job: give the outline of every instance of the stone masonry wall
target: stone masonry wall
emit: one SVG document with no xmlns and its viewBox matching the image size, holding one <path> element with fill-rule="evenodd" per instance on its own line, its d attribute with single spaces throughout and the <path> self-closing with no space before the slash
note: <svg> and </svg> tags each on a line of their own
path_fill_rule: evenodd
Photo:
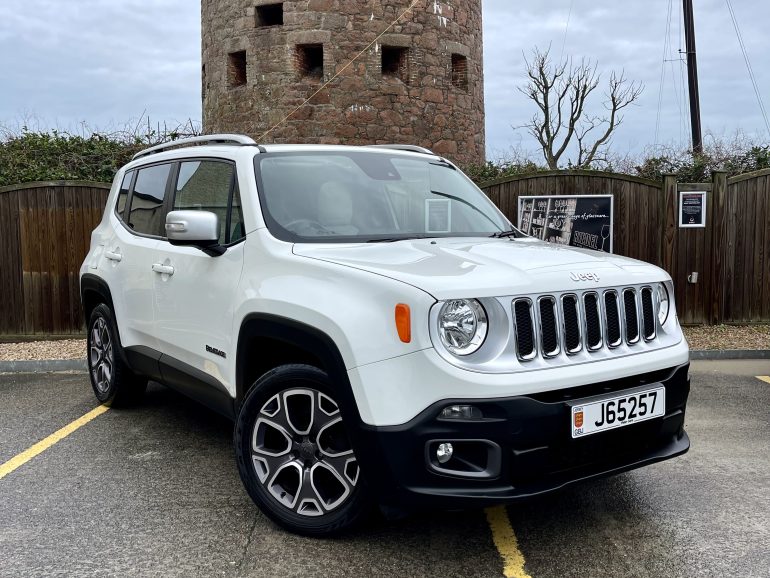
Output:
<svg viewBox="0 0 770 578">
<path fill-rule="evenodd" d="M 481 0 L 420 0 L 414 9 L 348 68 L 341 70 L 406 9 L 412 0 L 298 0 L 279 3 L 275 0 L 202 0 L 203 120 L 206 133 L 231 132 L 245 133 L 265 143 L 381 144 L 400 143 L 423 145 L 459 163 L 483 162 L 485 155 L 482 27 Z M 339 71 L 339 77 L 269 135 L 262 136 Z M 314 59 L 323 45 L 323 71 Z"/>
</svg>

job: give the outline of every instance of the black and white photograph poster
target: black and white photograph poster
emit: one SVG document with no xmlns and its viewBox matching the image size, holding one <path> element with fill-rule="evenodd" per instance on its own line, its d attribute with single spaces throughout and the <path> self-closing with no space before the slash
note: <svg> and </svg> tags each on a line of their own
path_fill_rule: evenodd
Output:
<svg viewBox="0 0 770 578">
<path fill-rule="evenodd" d="M 704 228 L 706 225 L 706 192 L 699 191 L 697 192 L 681 192 L 679 204 L 679 228 Z"/>
<path fill-rule="evenodd" d="M 604 195 L 590 196 L 576 195 L 574 196 L 527 196 L 519 197 L 518 226 L 524 233 L 548 242 L 567 246 L 584 248 L 613 253 L 613 210 L 614 200 L 612 195 Z"/>
</svg>

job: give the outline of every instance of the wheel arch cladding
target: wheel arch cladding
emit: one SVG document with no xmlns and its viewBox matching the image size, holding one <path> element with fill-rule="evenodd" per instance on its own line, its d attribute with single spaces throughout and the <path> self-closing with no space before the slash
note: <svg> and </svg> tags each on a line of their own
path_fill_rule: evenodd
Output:
<svg viewBox="0 0 770 578">
<path fill-rule="evenodd" d="M 81 279 L 80 283 L 81 293 L 81 301 L 85 323 L 87 327 L 91 314 L 96 306 L 103 303 L 110 308 L 114 317 L 115 312 L 112 299 L 111 292 L 106 282 L 98 276 L 91 274 L 84 274 Z"/>
<path fill-rule="evenodd" d="M 268 314 L 253 314 L 247 316 L 242 322 L 238 338 L 236 365 L 236 403 L 239 405 L 255 381 L 268 371 L 283 364 L 306 364 L 318 367 L 327 373 L 338 396 L 342 411 L 355 419 L 356 423 L 360 423 L 360 417 L 342 356 L 335 342 L 325 333 L 311 326 L 290 319 Z"/>
</svg>

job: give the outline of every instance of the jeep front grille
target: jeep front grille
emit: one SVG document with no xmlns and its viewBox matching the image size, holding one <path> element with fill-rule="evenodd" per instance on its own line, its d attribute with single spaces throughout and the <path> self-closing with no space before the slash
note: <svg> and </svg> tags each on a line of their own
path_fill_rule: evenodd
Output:
<svg viewBox="0 0 770 578">
<path fill-rule="evenodd" d="M 561 355 L 574 356 L 584 351 L 591 353 L 605 349 L 614 350 L 624 344 L 631 348 L 642 342 L 651 342 L 657 338 L 657 321 L 654 310 L 655 294 L 651 287 L 635 288 L 634 287 L 565 294 L 515 298 L 512 303 L 516 355 L 520 361 L 531 361 L 537 358 L 550 359 Z"/>
</svg>

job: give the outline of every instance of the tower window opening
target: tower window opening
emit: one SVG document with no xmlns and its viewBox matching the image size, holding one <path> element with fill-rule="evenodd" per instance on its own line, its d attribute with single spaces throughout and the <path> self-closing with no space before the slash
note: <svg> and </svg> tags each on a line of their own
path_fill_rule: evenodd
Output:
<svg viewBox="0 0 770 578">
<path fill-rule="evenodd" d="M 459 54 L 452 54 L 452 69 L 451 73 L 452 75 L 451 79 L 452 85 L 467 92 L 469 88 L 468 71 L 468 61 L 467 57 Z"/>
<path fill-rule="evenodd" d="M 284 24 L 284 16 L 283 3 L 276 3 L 274 4 L 268 4 L 256 7 L 255 16 L 255 21 L 256 27 L 264 27 L 279 26 Z"/>
<path fill-rule="evenodd" d="M 298 71 L 302 77 L 307 77 L 319 79 L 323 79 L 324 67 L 324 50 L 322 44 L 307 44 L 303 45 L 297 45 L 296 50 L 296 66 Z"/>
<path fill-rule="evenodd" d="M 227 75 L 229 87 L 233 88 L 247 85 L 247 65 L 246 50 L 243 51 L 233 52 L 228 55 L 228 62 Z"/>
<path fill-rule="evenodd" d="M 394 77 L 400 79 L 403 83 L 408 85 L 410 80 L 409 61 L 409 49 L 404 47 L 381 46 L 382 64 L 382 75 L 388 77 Z"/>
</svg>

